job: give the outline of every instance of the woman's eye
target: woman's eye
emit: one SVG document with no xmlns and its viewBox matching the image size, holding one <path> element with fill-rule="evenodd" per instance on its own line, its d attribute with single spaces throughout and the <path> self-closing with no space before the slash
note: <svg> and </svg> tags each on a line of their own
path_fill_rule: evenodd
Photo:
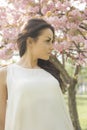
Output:
<svg viewBox="0 0 87 130">
<path fill-rule="evenodd" d="M 46 40 L 47 43 L 54 43 L 54 40 L 50 41 L 51 40 Z"/>
<path fill-rule="evenodd" d="M 53 45 L 55 41 L 55 40 L 53 38 L 52 43 Z"/>
<path fill-rule="evenodd" d="M 50 40 L 46 40 L 46 42 L 50 42 Z"/>
</svg>

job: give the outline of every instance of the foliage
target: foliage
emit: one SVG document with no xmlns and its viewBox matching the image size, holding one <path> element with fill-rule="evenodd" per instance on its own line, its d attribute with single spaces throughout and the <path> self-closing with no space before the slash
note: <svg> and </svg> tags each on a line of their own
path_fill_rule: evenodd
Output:
<svg viewBox="0 0 87 130">
<path fill-rule="evenodd" d="M 36 17 L 45 19 L 48 22 L 54 26 L 55 30 L 55 36 L 54 51 L 56 55 L 56 58 L 54 57 L 55 55 L 52 55 L 51 61 L 55 63 L 55 66 L 59 69 L 60 73 L 60 76 L 63 82 L 63 87 L 65 86 L 69 87 L 70 85 L 69 92 L 69 108 L 71 112 L 71 117 L 73 117 L 73 123 L 75 128 L 80 130 L 77 113 L 75 98 L 75 87 L 77 83 L 78 75 L 80 71 L 81 67 L 87 65 L 87 0 L 4 0 L 0 0 L 0 51 L 0 58 L 3 59 L 11 59 L 14 54 L 14 50 L 17 51 L 16 40 L 18 33 L 23 30 L 22 29 L 24 25 L 30 18 L 34 18 Z M 67 61 L 71 62 L 74 66 L 74 72 L 72 77 L 72 75 L 68 76 L 68 69 L 66 72 L 65 67 L 65 61 Z M 62 64 L 60 63 L 58 59 L 62 59 Z M 72 114 L 75 112 L 77 114 Z M 70 108 L 74 108 L 75 109 L 70 109 Z"/>
<path fill-rule="evenodd" d="M 74 2 L 69 1 L 71 0 L 59 0 L 61 1 L 55 0 L 4 0 L 2 1 L 0 0 L 0 25 L 0 58 L 5 59 L 5 60 L 11 58 L 13 55 L 13 50 L 17 50 L 16 43 L 16 39 L 18 34 L 21 30 L 23 28 L 21 28 L 24 24 L 28 20 L 32 17 L 34 18 L 35 17 L 42 18 L 46 20 L 50 23 L 55 27 L 56 35 L 55 43 L 54 44 L 54 48 L 58 53 L 58 57 L 63 54 L 64 54 L 64 60 L 71 59 L 73 63 L 73 64 L 78 65 L 76 64 L 85 65 L 87 64 L 87 0 L 77 0 Z M 78 6 L 84 7 L 84 9 L 76 7 L 74 5 L 75 2 L 77 2 Z"/>
<path fill-rule="evenodd" d="M 86 110 L 87 106 L 87 95 L 76 95 L 77 107 L 79 115 L 79 119 L 81 124 L 82 130 L 86 130 L 87 128 L 87 115 L 86 117 L 87 113 L 87 108 Z M 64 95 L 64 97 L 67 104 L 67 95 Z M 67 106 L 67 108 L 68 108 L 68 107 Z"/>
</svg>

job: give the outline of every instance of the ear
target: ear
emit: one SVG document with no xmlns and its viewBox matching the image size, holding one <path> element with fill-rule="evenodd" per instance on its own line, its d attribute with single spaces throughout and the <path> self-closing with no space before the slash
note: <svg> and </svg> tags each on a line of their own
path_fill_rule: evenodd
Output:
<svg viewBox="0 0 87 130">
<path fill-rule="evenodd" d="M 27 44 L 30 45 L 33 43 L 33 38 L 29 37 L 28 37 L 26 41 Z"/>
</svg>

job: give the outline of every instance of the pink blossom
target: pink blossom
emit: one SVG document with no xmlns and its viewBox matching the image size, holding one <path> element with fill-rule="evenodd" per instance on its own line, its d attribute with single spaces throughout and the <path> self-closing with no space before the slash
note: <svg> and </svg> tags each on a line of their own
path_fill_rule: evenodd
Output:
<svg viewBox="0 0 87 130">
<path fill-rule="evenodd" d="M 6 14 L 4 10 L 2 11 L 0 11 L 0 19 L 2 19 L 6 17 Z"/>
<path fill-rule="evenodd" d="M 56 43 L 54 45 L 54 50 L 55 48 L 58 52 L 62 53 L 62 52 L 64 49 L 64 45 L 62 44 L 63 45 Z"/>
<path fill-rule="evenodd" d="M 55 5 L 53 1 L 50 1 L 50 3 L 49 1 L 47 5 L 49 9 L 50 10 L 52 11 L 55 7 Z"/>
<path fill-rule="evenodd" d="M 47 3 L 49 1 L 47 0 L 40 0 L 41 3 Z"/>
<path fill-rule="evenodd" d="M 51 12 L 55 9 L 55 5 L 54 2 L 50 1 L 49 2 L 48 0 L 47 5 L 43 5 L 41 9 L 42 14 L 44 14 L 45 15 L 48 11 L 52 11 Z"/>
<path fill-rule="evenodd" d="M 14 50 L 16 45 L 14 43 L 10 43 L 6 45 L 6 48 L 9 49 Z"/>
<path fill-rule="evenodd" d="M 9 40 L 14 39 L 17 37 L 18 33 L 18 32 L 17 28 L 7 28 L 2 31 L 4 39 L 11 39 Z"/>
<path fill-rule="evenodd" d="M 87 40 L 84 40 L 85 45 L 87 45 Z"/>
<path fill-rule="evenodd" d="M 84 57 L 80 52 L 79 56 L 79 60 L 81 61 L 85 58 Z"/>
<path fill-rule="evenodd" d="M 64 41 L 59 43 L 57 42 L 54 43 L 54 48 L 60 52 L 61 53 L 65 50 L 69 49 L 70 45 L 69 42 Z M 67 45 L 67 43 L 68 43 L 68 44 Z"/>
<path fill-rule="evenodd" d="M 58 17 L 57 16 L 53 16 L 53 17 L 46 18 L 47 21 L 55 27 L 55 29 L 59 29 L 60 26 L 60 22 Z"/>
<path fill-rule="evenodd" d="M 84 1 L 87 3 L 87 0 Z"/>
<path fill-rule="evenodd" d="M 21 8 L 22 9 L 26 9 L 27 5 L 31 4 L 35 4 L 35 0 L 16 0 L 12 2 L 14 5 L 15 9 L 17 9 L 17 10 Z"/>
<path fill-rule="evenodd" d="M 8 2 L 9 3 L 4 5 L 6 6 L 0 6 L 0 34 L 3 36 L 2 43 L 6 42 L 7 44 L 0 45 L 2 46 L 4 45 L 3 51 L 0 50 L 0 54 L 4 59 L 4 54 L 5 56 L 10 58 L 14 49 L 16 49 L 15 45 L 15 40 L 17 36 L 21 29 L 21 27 L 25 21 L 26 21 L 33 17 L 37 17 L 45 19 L 49 23 L 55 28 L 56 32 L 60 32 L 58 33 L 60 34 L 56 35 L 56 41 L 60 41 L 55 44 L 54 45 L 55 49 L 61 53 L 67 52 L 65 53 L 70 53 L 71 56 L 70 58 L 75 59 L 78 64 L 82 63 L 83 65 L 83 61 L 87 60 L 86 58 L 81 55 L 78 54 L 77 50 L 78 49 L 74 46 L 73 41 L 78 45 L 78 43 L 81 50 L 82 48 L 82 51 L 85 51 L 85 55 L 87 56 L 87 52 L 86 54 L 87 48 L 87 40 L 80 34 L 78 30 L 86 37 L 86 33 L 85 29 L 82 29 L 80 25 L 84 26 L 85 27 L 86 22 L 87 24 L 86 16 L 87 18 L 87 9 L 83 10 L 85 11 L 80 11 L 74 7 L 72 9 L 72 6 L 68 0 L 64 0 L 63 2 L 56 0 L 38 0 L 36 4 L 35 0 L 7 0 L 6 3 Z M 44 16 L 40 16 L 40 14 L 39 13 L 38 15 L 39 7 L 41 7 L 41 11 L 43 15 Z M 72 53 L 74 49 L 76 50 L 75 53 L 76 54 Z M 80 2 L 83 2 L 87 0 L 85 0 L 80 0 Z"/>
<path fill-rule="evenodd" d="M 57 10 L 59 8 L 61 8 L 62 4 L 60 1 L 57 1 L 56 6 Z"/>
<path fill-rule="evenodd" d="M 80 35 L 76 35 L 78 36 L 72 36 L 71 39 L 73 41 L 76 43 L 83 43 L 84 42 L 84 38 Z"/>
<path fill-rule="evenodd" d="M 84 13 L 87 17 L 87 9 L 86 10 L 85 8 Z"/>
<path fill-rule="evenodd" d="M 80 27 L 76 24 L 72 22 L 67 22 L 66 25 L 67 29 L 72 29 L 70 30 L 75 29 L 75 30 Z"/>
<path fill-rule="evenodd" d="M 0 9 L 0 25 L 3 26 L 7 24 L 6 14 L 5 9 Z"/>
<path fill-rule="evenodd" d="M 2 49 L 1 51 L 0 49 L 0 58 L 3 59 L 6 57 L 6 49 Z"/>
<path fill-rule="evenodd" d="M 30 7 L 29 9 L 29 13 L 35 13 L 39 12 L 39 7 L 37 6 L 33 7 Z"/>
<path fill-rule="evenodd" d="M 60 18 L 59 21 L 59 25 L 61 28 L 65 28 L 67 22 L 67 18 L 68 17 L 64 16 Z"/>
<path fill-rule="evenodd" d="M 84 48 L 87 52 L 87 40 L 84 40 Z"/>
<path fill-rule="evenodd" d="M 66 12 L 68 7 L 70 6 L 69 2 L 68 1 L 63 3 L 59 1 L 56 3 L 56 9 L 60 11 Z"/>
<path fill-rule="evenodd" d="M 0 47 L 4 46 L 4 42 L 0 42 Z"/>
<path fill-rule="evenodd" d="M 46 14 L 47 10 L 48 11 L 50 10 L 46 7 L 48 6 L 43 6 L 41 10 L 42 14 Z"/>
<path fill-rule="evenodd" d="M 78 58 L 76 62 L 78 63 L 76 64 L 83 66 L 81 65 L 86 65 L 87 61 L 86 62 L 87 59 L 83 59 L 85 58 L 82 54 L 78 54 Z"/>
<path fill-rule="evenodd" d="M 84 15 L 82 14 L 81 13 L 79 10 L 75 9 L 75 10 L 70 11 L 68 15 L 69 20 L 77 24 L 80 24 L 80 20 L 81 22 L 84 18 Z"/>
<path fill-rule="evenodd" d="M 0 50 L 0 58 L 4 60 L 10 59 L 12 57 L 13 53 L 12 51 L 7 49 L 8 48 L 2 48 L 4 49 Z"/>
<path fill-rule="evenodd" d="M 70 1 L 66 0 L 66 2 L 65 0 L 63 4 L 67 7 L 65 8 L 71 7 Z"/>
</svg>

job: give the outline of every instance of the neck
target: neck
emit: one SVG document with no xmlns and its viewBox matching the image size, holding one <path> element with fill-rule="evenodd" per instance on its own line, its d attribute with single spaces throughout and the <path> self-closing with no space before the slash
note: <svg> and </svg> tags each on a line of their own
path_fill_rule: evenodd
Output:
<svg viewBox="0 0 87 130">
<path fill-rule="evenodd" d="M 20 62 L 19 60 L 18 64 L 26 68 L 34 68 L 38 67 L 37 61 L 38 63 L 38 59 L 33 56 L 32 54 L 26 53 L 20 58 Z"/>
</svg>

